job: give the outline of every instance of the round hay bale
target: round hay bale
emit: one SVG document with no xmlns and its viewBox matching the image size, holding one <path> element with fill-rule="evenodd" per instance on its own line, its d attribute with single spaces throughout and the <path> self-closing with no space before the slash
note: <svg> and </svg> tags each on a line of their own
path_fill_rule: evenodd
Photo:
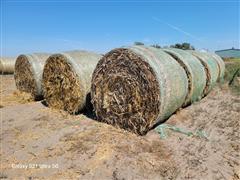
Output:
<svg viewBox="0 0 240 180">
<path fill-rule="evenodd" d="M 207 53 L 196 51 L 189 50 L 188 52 L 192 53 L 202 64 L 204 66 L 207 79 L 206 80 L 206 85 L 204 89 L 203 94 L 202 96 L 206 96 L 211 90 L 215 85 L 217 81 L 219 74 L 219 68 L 217 63 L 216 60 L 214 60 L 212 56 L 208 55 Z"/>
<path fill-rule="evenodd" d="M 84 108 L 86 104 L 86 100 L 87 96 L 90 92 L 91 83 L 91 79 L 93 71 L 97 63 L 102 56 L 98 54 L 92 52 L 82 51 L 73 51 L 57 54 L 52 55 L 48 58 L 44 67 L 43 76 L 43 86 L 44 96 L 48 105 L 51 107 L 58 109 L 62 109 L 69 112 L 69 113 L 74 114 L 78 112 Z"/>
<path fill-rule="evenodd" d="M 188 95 L 183 106 L 189 105 L 190 104 L 201 99 L 203 92 L 204 89 L 206 85 L 206 76 L 205 72 L 204 67 L 196 57 L 195 57 L 190 53 L 180 49 L 172 48 L 163 49 L 163 50 L 170 55 L 184 68 L 188 78 Z"/>
<path fill-rule="evenodd" d="M 35 53 L 33 54 L 23 54 L 18 56 L 15 65 L 15 74 L 14 74 L 16 86 L 18 90 L 28 93 L 30 93 L 35 100 L 41 100 L 43 97 L 41 81 L 42 81 L 42 77 L 43 67 L 46 60 L 49 56 L 49 54 L 39 53 Z"/>
<path fill-rule="evenodd" d="M 14 67 L 16 59 L 15 58 L 1 57 L 0 60 L 0 73 L 3 74 L 13 74 L 14 72 Z"/>
<path fill-rule="evenodd" d="M 98 120 L 110 124 L 120 127 L 138 134 L 143 135 L 156 124 L 161 122 L 170 116 L 174 112 L 181 107 L 185 100 L 188 93 L 188 81 L 187 76 L 184 70 L 171 56 L 160 49 L 142 46 L 134 46 L 130 47 L 114 49 L 105 55 L 99 62 L 93 74 L 91 91 L 92 101 L 95 111 Z"/>
<path fill-rule="evenodd" d="M 225 68 L 225 64 L 221 57 L 214 53 L 207 53 L 210 55 L 215 59 L 218 65 L 219 69 L 219 75 L 218 80 L 219 82 L 223 82 L 224 80 Z"/>
</svg>

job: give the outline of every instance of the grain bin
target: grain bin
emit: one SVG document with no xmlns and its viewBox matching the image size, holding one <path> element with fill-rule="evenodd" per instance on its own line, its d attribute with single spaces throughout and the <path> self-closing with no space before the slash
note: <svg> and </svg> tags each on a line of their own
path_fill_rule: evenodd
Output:
<svg viewBox="0 0 240 180">
<path fill-rule="evenodd" d="M 41 82 L 42 78 L 43 67 L 46 60 L 49 56 L 49 54 L 43 53 L 35 53 L 33 54 L 23 54 L 17 57 L 17 59 L 15 65 L 15 74 L 14 74 L 16 86 L 18 90 L 29 93 L 32 95 L 35 100 L 39 100 L 43 98 Z"/>
<path fill-rule="evenodd" d="M 89 94 L 90 96 L 91 79 L 93 71 L 97 63 L 102 56 L 98 54 L 92 52 L 82 51 L 72 51 L 68 52 L 52 55 L 48 58 L 44 68 L 43 75 L 43 86 L 44 96 L 48 105 L 53 108 L 65 110 L 72 114 L 74 114 L 78 112 L 84 108 L 86 104 L 86 99 Z"/>
<path fill-rule="evenodd" d="M 139 46 L 134 46 L 130 47 L 115 49 L 106 54 L 99 62 L 93 74 L 91 91 L 92 101 L 98 120 L 104 122 L 123 128 L 141 135 L 146 134 L 148 130 L 158 123 L 161 122 L 167 118 L 180 107 L 183 105 L 188 93 L 188 79 L 186 73 L 179 63 L 163 50 L 151 47 Z"/>
<path fill-rule="evenodd" d="M 1 57 L 0 60 L 0 73 L 3 74 L 13 74 L 14 72 L 14 67 L 16 59 L 14 58 L 5 57 Z"/>
<path fill-rule="evenodd" d="M 217 63 L 215 59 L 210 55 L 206 53 L 202 52 L 189 50 L 188 52 L 192 53 L 192 55 L 193 55 L 201 62 L 205 69 L 205 71 L 207 78 L 206 85 L 202 96 L 206 96 L 214 86 L 216 84 L 219 74 L 219 68 Z"/>
<path fill-rule="evenodd" d="M 189 105 L 190 104 L 201 99 L 203 92 L 204 89 L 206 85 L 206 74 L 204 68 L 204 67 L 198 59 L 190 53 L 186 51 L 180 49 L 172 48 L 167 48 L 163 50 L 170 55 L 184 68 L 188 78 L 188 95 L 183 106 Z"/>
</svg>

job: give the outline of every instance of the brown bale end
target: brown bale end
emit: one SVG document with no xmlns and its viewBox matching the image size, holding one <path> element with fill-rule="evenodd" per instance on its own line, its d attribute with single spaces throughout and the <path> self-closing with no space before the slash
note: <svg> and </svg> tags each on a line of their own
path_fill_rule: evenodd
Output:
<svg viewBox="0 0 240 180">
<path fill-rule="evenodd" d="M 41 84 L 42 76 L 43 66 L 46 60 L 49 55 L 47 54 L 32 54 L 30 55 L 21 55 L 17 57 L 15 65 L 15 74 L 14 72 L 15 83 L 18 90 L 28 93 L 30 93 L 35 100 L 40 100 L 43 98 L 42 93 L 42 89 Z"/>
<path fill-rule="evenodd" d="M 49 106 L 58 109 L 63 109 L 69 112 L 69 113 L 73 113 L 76 112 L 83 107 L 84 97 L 84 89 L 83 84 L 75 71 L 72 66 L 66 59 L 68 59 L 63 55 L 59 54 L 51 56 L 48 60 L 44 68 L 43 79 L 44 92 L 44 96 Z"/>
<path fill-rule="evenodd" d="M 109 54 L 102 59 L 99 65 L 108 67 L 104 69 L 102 67 L 99 71 L 95 71 L 93 76 L 94 76 L 92 91 L 94 91 L 93 102 L 98 117 L 102 117 L 98 120 L 111 124 L 116 125 L 122 128 L 133 130 L 140 134 L 146 133 L 146 130 L 149 129 L 150 122 L 157 118 L 159 110 L 160 100 L 155 96 L 159 93 L 159 88 L 156 77 L 151 67 L 137 55 L 130 51 L 124 49 L 121 49 Z"/>
<path fill-rule="evenodd" d="M 36 94 L 37 92 L 37 83 L 35 79 L 34 80 L 34 75 L 32 67 L 29 61 L 27 56 L 25 55 L 20 55 L 17 59 L 15 66 L 16 71 L 15 72 L 15 81 L 17 89 L 24 92 L 32 94 Z"/>
<path fill-rule="evenodd" d="M 97 54 L 84 51 L 74 51 L 58 54 L 54 54 L 48 58 L 44 67 L 42 84 L 43 88 L 44 96 L 48 105 L 53 108 L 60 109 L 67 111 L 72 114 L 74 114 L 78 112 L 84 108 L 86 104 L 86 98 L 88 93 L 90 93 L 90 89 L 91 75 L 97 63 L 101 56 Z"/>
<path fill-rule="evenodd" d="M 168 117 L 183 104 L 187 94 L 187 77 L 183 68 L 170 56 L 161 50 L 154 48 L 142 46 L 131 46 L 133 47 L 115 49 L 106 54 L 99 62 L 93 74 L 91 94 L 92 96 L 92 101 L 98 120 L 133 132 L 142 135 L 146 134 L 155 124 L 161 122 Z M 173 73 L 169 73 L 169 71 L 173 71 Z"/>
</svg>

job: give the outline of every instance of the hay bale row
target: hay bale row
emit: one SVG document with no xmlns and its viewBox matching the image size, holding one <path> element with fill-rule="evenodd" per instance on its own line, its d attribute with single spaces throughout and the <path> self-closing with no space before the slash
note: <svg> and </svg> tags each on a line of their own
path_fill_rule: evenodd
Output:
<svg viewBox="0 0 240 180">
<path fill-rule="evenodd" d="M 43 78 L 42 83 L 44 96 L 48 105 L 51 107 L 65 110 L 72 114 L 74 114 L 80 111 L 85 107 L 87 95 L 90 94 L 91 81 L 92 73 L 97 63 L 102 56 L 98 54 L 92 52 L 82 51 L 72 51 L 63 53 L 51 55 L 47 60 L 43 72 Z"/>
<path fill-rule="evenodd" d="M 184 69 L 188 77 L 188 95 L 183 105 L 184 106 L 188 105 L 192 103 L 201 99 L 203 95 L 204 88 L 206 84 L 206 74 L 204 68 L 204 67 L 198 59 L 187 52 L 183 50 L 173 48 L 169 48 L 167 49 L 163 49 L 163 50 L 174 58 Z"/>
<path fill-rule="evenodd" d="M 106 54 L 99 62 L 93 74 L 91 94 L 92 96 L 92 101 L 98 120 L 104 122 L 129 130 L 142 135 L 146 133 L 152 126 L 160 122 L 168 117 L 180 107 L 184 103 L 188 93 L 188 78 L 183 68 L 168 54 L 162 50 L 151 47 L 137 46 L 115 49 Z"/>
<path fill-rule="evenodd" d="M 1 57 L 0 60 L 0 73 L 3 74 L 13 74 L 14 72 L 14 67 L 16 59 L 15 58 Z"/>
<path fill-rule="evenodd" d="M 221 58 L 214 54 L 205 53 L 194 51 L 185 51 L 173 48 L 158 49 L 153 47 L 137 46 L 122 48 L 115 49 L 103 56 L 92 52 L 82 51 L 73 51 L 51 55 L 45 54 L 20 55 L 17 59 L 15 66 L 15 77 L 17 88 L 22 91 L 31 93 L 36 99 L 43 96 L 50 107 L 65 110 L 72 114 L 76 114 L 86 106 L 91 92 L 92 101 L 98 120 L 104 122 L 123 128 L 141 135 L 146 134 L 151 128 L 167 119 L 173 113 L 178 109 L 197 101 L 208 94 L 217 81 L 222 79 L 225 67 Z"/>
<path fill-rule="evenodd" d="M 214 87 L 218 80 L 220 76 L 220 70 L 217 61 L 209 54 L 201 52 L 190 50 L 192 51 L 187 51 L 189 52 L 194 56 L 201 62 L 205 69 L 207 79 L 205 87 L 203 92 L 203 96 L 206 96 L 211 90 Z"/>
<path fill-rule="evenodd" d="M 225 64 L 223 60 L 222 61 L 221 57 L 214 53 L 207 53 L 210 55 L 215 59 L 218 65 L 219 69 L 218 83 L 219 82 L 223 82 L 224 80 L 225 68 Z"/>
<path fill-rule="evenodd" d="M 150 47 L 140 46 L 135 46 L 123 48 L 115 49 L 106 54 L 99 62 L 93 74 L 91 91 L 92 101 L 98 120 L 110 124 L 123 128 L 141 135 L 145 134 L 153 127 L 167 118 L 179 108 L 198 100 L 209 92 L 219 78 L 220 79 L 224 70 L 213 56 L 209 54 L 193 51 L 186 51 L 174 49 L 158 49 Z"/>
<path fill-rule="evenodd" d="M 34 54 L 23 54 L 18 56 L 16 60 L 15 67 L 15 72 L 14 76 L 17 89 L 23 92 L 30 93 L 35 100 L 41 100 L 43 97 L 41 81 L 42 81 L 42 76 L 44 64 L 46 60 L 49 56 L 49 54 L 41 53 L 36 53 Z"/>
</svg>

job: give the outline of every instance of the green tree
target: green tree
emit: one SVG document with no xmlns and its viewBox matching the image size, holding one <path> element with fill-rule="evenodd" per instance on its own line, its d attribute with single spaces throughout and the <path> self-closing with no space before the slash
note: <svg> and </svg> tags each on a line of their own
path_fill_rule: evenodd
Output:
<svg viewBox="0 0 240 180">
<path fill-rule="evenodd" d="M 183 49 L 182 48 L 182 44 L 178 43 L 176 45 L 175 43 L 175 48 Z"/>
<path fill-rule="evenodd" d="M 151 44 L 151 47 L 158 48 L 158 49 L 162 47 L 161 46 L 157 44 L 153 44 L 152 46 Z"/>
<path fill-rule="evenodd" d="M 175 45 L 171 45 L 170 47 L 175 48 L 186 50 L 195 50 L 194 45 L 193 47 L 190 43 L 184 42 L 185 43 L 180 44 L 182 43 L 176 43 Z"/>
<path fill-rule="evenodd" d="M 140 42 L 134 42 L 134 45 L 144 45 L 144 43 Z"/>
<path fill-rule="evenodd" d="M 188 43 L 184 42 L 183 44 L 182 42 L 182 49 L 185 50 L 189 50 L 191 46 L 190 47 L 190 43 Z"/>
</svg>

